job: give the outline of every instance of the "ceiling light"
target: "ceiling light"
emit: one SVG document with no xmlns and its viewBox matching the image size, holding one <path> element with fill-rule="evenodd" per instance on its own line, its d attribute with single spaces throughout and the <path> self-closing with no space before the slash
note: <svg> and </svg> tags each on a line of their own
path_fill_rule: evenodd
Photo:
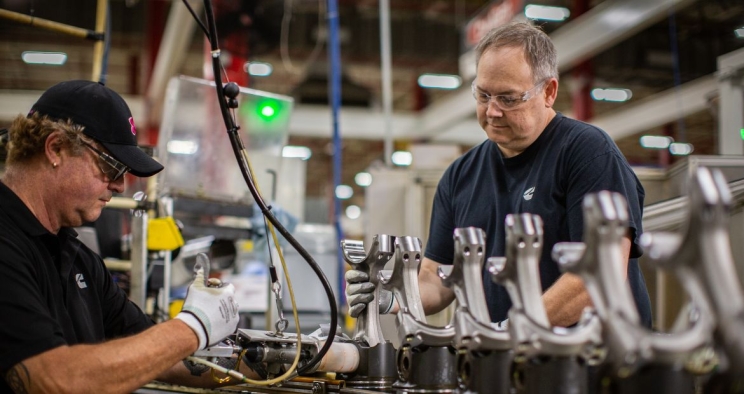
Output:
<svg viewBox="0 0 744 394">
<path fill-rule="evenodd" d="M 362 187 L 367 187 L 371 185 L 372 181 L 372 175 L 368 172 L 360 172 L 355 175 L 355 180 L 356 184 Z"/>
<path fill-rule="evenodd" d="M 347 185 L 341 184 L 336 187 L 335 192 L 336 197 L 343 200 L 351 198 L 353 195 L 353 191 L 352 187 Z"/>
<path fill-rule="evenodd" d="M 412 164 L 412 154 L 407 151 L 397 151 L 392 154 L 391 159 L 393 164 L 400 166 L 408 166 Z"/>
<path fill-rule="evenodd" d="M 347 217 L 352 220 L 357 219 L 361 216 L 361 209 L 359 206 L 355 205 L 350 205 L 350 206 L 346 208 L 345 212 Z"/>
<path fill-rule="evenodd" d="M 282 157 L 293 158 L 299 158 L 303 160 L 307 160 L 312 156 L 312 151 L 308 147 L 302 146 L 285 146 L 282 150 Z"/>
<path fill-rule="evenodd" d="M 248 73 L 248 74 L 252 76 L 263 77 L 271 75 L 273 71 L 273 67 L 270 63 L 260 62 L 246 62 L 244 65 L 244 71 Z"/>
<path fill-rule="evenodd" d="M 525 8 L 525 16 L 529 19 L 553 21 L 564 21 L 570 16 L 570 12 L 567 8 L 561 7 L 547 6 L 528 4 Z"/>
<path fill-rule="evenodd" d="M 640 143 L 643 148 L 652 149 L 665 149 L 669 147 L 674 142 L 672 138 L 667 136 L 661 136 L 645 135 L 640 138 Z"/>
<path fill-rule="evenodd" d="M 591 91 L 591 95 L 594 100 L 600 101 L 604 101 L 621 102 L 628 101 L 632 96 L 632 91 L 628 89 L 610 88 L 603 89 L 601 88 L 596 88 Z"/>
<path fill-rule="evenodd" d="M 744 27 L 742 27 L 735 30 L 735 36 L 738 38 L 744 38 Z"/>
<path fill-rule="evenodd" d="M 688 155 L 692 153 L 694 149 L 692 144 L 675 142 L 669 145 L 669 150 L 672 155 Z"/>
<path fill-rule="evenodd" d="M 22 59 L 25 63 L 30 64 L 58 65 L 62 65 L 66 63 L 67 57 L 66 53 L 60 52 L 47 52 L 27 51 L 22 52 Z"/>
<path fill-rule="evenodd" d="M 198 145 L 195 141 L 176 140 L 172 140 L 167 142 L 167 152 L 174 154 L 182 154 L 187 155 L 196 153 L 198 150 Z"/>
<path fill-rule="evenodd" d="M 431 74 L 427 73 L 419 76 L 418 81 L 418 85 L 423 88 L 446 89 L 455 89 L 459 88 L 462 83 L 462 79 L 458 75 L 440 74 Z"/>
</svg>

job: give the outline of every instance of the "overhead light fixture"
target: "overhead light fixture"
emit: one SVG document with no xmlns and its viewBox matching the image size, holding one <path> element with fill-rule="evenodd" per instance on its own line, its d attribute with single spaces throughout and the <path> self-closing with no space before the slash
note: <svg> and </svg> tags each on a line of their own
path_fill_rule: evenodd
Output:
<svg viewBox="0 0 744 394">
<path fill-rule="evenodd" d="M 557 21 L 564 21 L 570 16 L 570 12 L 567 8 L 561 7 L 528 4 L 525 8 L 525 18 L 536 20 Z"/>
<path fill-rule="evenodd" d="M 27 51 L 22 52 L 22 59 L 25 63 L 30 64 L 57 65 L 62 65 L 66 63 L 67 58 L 67 54 L 62 52 L 49 52 Z"/>
<path fill-rule="evenodd" d="M 367 187 L 371 185 L 372 181 L 372 175 L 368 172 L 360 172 L 355 175 L 355 180 L 356 184 L 362 187 Z"/>
<path fill-rule="evenodd" d="M 641 146 L 648 149 L 665 149 L 669 147 L 674 141 L 672 137 L 666 136 L 660 136 L 646 135 L 641 137 L 639 141 Z"/>
<path fill-rule="evenodd" d="M 353 190 L 351 186 L 342 184 L 338 185 L 335 189 L 335 194 L 337 198 L 343 200 L 351 198 L 353 195 Z"/>
<path fill-rule="evenodd" d="M 632 91 L 628 89 L 612 88 L 596 88 L 591 91 L 591 95 L 594 100 L 599 101 L 604 101 L 621 102 L 628 101 L 632 96 Z"/>
<path fill-rule="evenodd" d="M 669 150 L 672 155 L 682 156 L 691 154 L 694 149 L 693 144 L 676 142 L 669 145 Z"/>
<path fill-rule="evenodd" d="M 744 38 L 744 26 L 735 30 L 735 36 L 738 38 Z"/>
<path fill-rule="evenodd" d="M 198 145 L 195 141 L 177 140 L 172 140 L 167 142 L 167 152 L 174 154 L 182 154 L 186 155 L 195 154 L 198 150 Z"/>
<path fill-rule="evenodd" d="M 450 90 L 459 88 L 462 83 L 461 77 L 457 75 L 445 74 L 436 74 L 426 73 L 418 76 L 418 85 L 423 88 L 442 89 Z"/>
<path fill-rule="evenodd" d="M 285 146 L 282 150 L 282 157 L 293 158 L 299 158 L 303 160 L 308 160 L 312 155 L 312 151 L 308 147 L 302 146 Z"/>
<path fill-rule="evenodd" d="M 400 166 L 408 166 L 412 164 L 412 156 L 411 152 L 405 151 L 397 151 L 391 154 L 391 159 L 393 164 Z"/>
<path fill-rule="evenodd" d="M 345 212 L 347 217 L 352 220 L 357 219 L 361 216 L 361 209 L 359 206 L 355 205 L 351 205 L 346 208 Z"/>
<path fill-rule="evenodd" d="M 270 63 L 262 62 L 246 62 L 244 65 L 244 71 L 248 73 L 248 74 L 252 76 L 263 77 L 271 75 L 273 71 L 273 67 Z"/>
</svg>

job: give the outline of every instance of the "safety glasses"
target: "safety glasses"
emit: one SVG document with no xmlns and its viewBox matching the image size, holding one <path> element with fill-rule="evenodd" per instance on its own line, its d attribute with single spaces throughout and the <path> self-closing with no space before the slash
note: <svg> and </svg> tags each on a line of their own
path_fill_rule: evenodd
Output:
<svg viewBox="0 0 744 394">
<path fill-rule="evenodd" d="M 81 141 L 90 149 L 98 155 L 98 165 L 101 170 L 111 182 L 116 182 L 125 174 L 130 170 L 130 168 L 113 157 L 101 151 L 86 141 Z"/>
<path fill-rule="evenodd" d="M 495 103 L 497 107 L 503 111 L 508 111 L 517 109 L 534 97 L 536 92 L 542 88 L 548 80 L 543 80 L 535 85 L 530 89 L 518 95 L 490 95 L 479 90 L 475 85 L 475 80 L 471 85 L 471 89 L 473 96 L 479 104 L 486 106 L 491 102 Z"/>
</svg>

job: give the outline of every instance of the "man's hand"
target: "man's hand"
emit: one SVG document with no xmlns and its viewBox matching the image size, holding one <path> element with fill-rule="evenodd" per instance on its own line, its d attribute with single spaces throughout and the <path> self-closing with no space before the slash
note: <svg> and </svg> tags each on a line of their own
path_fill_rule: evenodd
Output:
<svg viewBox="0 0 744 394">
<path fill-rule="evenodd" d="M 182 311 L 175 317 L 186 323 L 196 334 L 199 340 L 199 349 L 203 349 L 219 342 L 229 335 L 234 333 L 238 324 L 238 305 L 234 298 L 235 289 L 232 284 L 224 285 L 215 279 L 209 279 L 209 286 L 205 280 L 203 268 L 199 268 L 193 282 L 189 287 Z"/>
<path fill-rule="evenodd" d="M 375 287 L 369 280 L 369 276 L 365 272 L 357 270 L 348 270 L 345 275 L 347 284 L 346 289 L 346 295 L 349 306 L 349 315 L 356 318 L 363 311 L 367 304 L 373 300 Z M 381 314 L 389 313 L 394 303 L 394 298 L 392 292 L 381 289 L 380 294 L 380 298 L 378 307 Z"/>
</svg>

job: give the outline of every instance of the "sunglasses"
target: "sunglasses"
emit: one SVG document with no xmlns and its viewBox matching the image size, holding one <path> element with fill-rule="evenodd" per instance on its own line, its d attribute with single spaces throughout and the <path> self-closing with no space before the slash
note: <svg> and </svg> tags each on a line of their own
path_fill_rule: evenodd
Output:
<svg viewBox="0 0 744 394">
<path fill-rule="evenodd" d="M 103 152 L 92 145 L 85 141 L 81 142 L 98 155 L 98 165 L 101 170 L 111 182 L 116 182 L 125 174 L 130 170 L 130 168 L 113 157 Z"/>
</svg>

